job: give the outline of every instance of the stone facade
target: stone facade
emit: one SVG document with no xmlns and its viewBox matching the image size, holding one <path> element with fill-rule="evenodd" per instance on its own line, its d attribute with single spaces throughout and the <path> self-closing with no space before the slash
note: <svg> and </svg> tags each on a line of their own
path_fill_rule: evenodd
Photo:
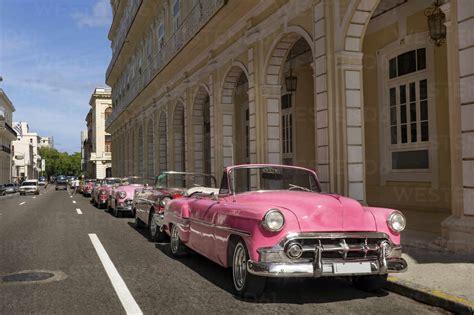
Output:
<svg viewBox="0 0 474 315">
<path fill-rule="evenodd" d="M 42 161 L 38 151 L 41 137 L 35 132 L 30 131 L 30 128 L 28 122 L 14 122 L 13 127 L 17 134 L 17 140 L 13 141 L 12 145 L 14 149 L 14 154 L 12 176 L 15 177 L 21 177 L 29 179 L 38 179 L 41 171 Z"/>
<path fill-rule="evenodd" d="M 110 134 L 105 132 L 105 120 L 112 111 L 111 90 L 107 88 L 96 88 L 91 96 L 89 104 L 91 108 L 86 117 L 87 129 L 87 135 L 81 136 L 84 158 L 83 170 L 87 178 L 96 178 L 101 179 L 106 177 L 110 177 L 112 164 L 111 163 L 112 156 L 111 151 L 111 143 Z"/>
<path fill-rule="evenodd" d="M 106 74 L 107 82 L 112 88 L 113 112 L 106 124 L 114 143 L 114 176 L 137 174 L 151 176 L 165 170 L 182 170 L 211 173 L 219 178 L 223 166 L 239 163 L 282 163 L 300 165 L 316 169 L 324 190 L 347 195 L 370 205 L 399 208 L 407 214 L 409 228 L 435 236 L 443 236 L 450 248 L 474 247 L 471 241 L 474 231 L 472 200 L 474 193 L 473 174 L 472 81 L 473 76 L 472 39 L 468 31 L 474 19 L 474 4 L 468 0 L 443 1 L 442 9 L 446 16 L 447 42 L 437 46 L 430 40 L 425 9 L 432 5 L 432 0 L 355 0 L 223 1 L 217 0 L 173 1 L 128 0 L 112 2 L 114 18 L 109 34 L 112 45 L 112 59 Z M 297 78 L 295 91 L 288 83 Z"/>
<path fill-rule="evenodd" d="M 12 128 L 12 116 L 15 108 L 5 93 L 1 88 L 0 90 L 0 185 L 3 184 L 10 183 L 12 180 L 12 156 L 13 152 L 12 147 L 12 141 L 16 140 L 16 132 Z"/>
</svg>

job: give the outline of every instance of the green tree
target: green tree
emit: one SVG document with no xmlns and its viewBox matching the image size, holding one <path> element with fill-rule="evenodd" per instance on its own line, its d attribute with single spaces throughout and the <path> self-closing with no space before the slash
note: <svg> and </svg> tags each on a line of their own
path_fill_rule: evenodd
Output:
<svg viewBox="0 0 474 315">
<path fill-rule="evenodd" d="M 49 177 L 55 175 L 72 175 L 77 176 L 81 174 L 81 154 L 77 152 L 70 155 L 66 152 L 60 152 L 56 149 L 47 147 L 42 147 L 44 148 L 39 148 L 39 154 L 46 162 L 46 175 Z"/>
</svg>

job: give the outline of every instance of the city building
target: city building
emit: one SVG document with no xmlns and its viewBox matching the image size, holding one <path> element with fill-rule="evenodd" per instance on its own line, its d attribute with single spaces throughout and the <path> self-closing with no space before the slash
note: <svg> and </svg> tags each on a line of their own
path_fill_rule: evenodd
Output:
<svg viewBox="0 0 474 315">
<path fill-rule="evenodd" d="M 474 37 L 469 35 L 474 27 L 474 2 L 467 0 L 335 0 L 245 1 L 232 0 L 160 1 L 140 0 L 112 1 L 114 18 L 108 35 L 112 45 L 112 58 L 106 73 L 106 83 L 112 87 L 113 111 L 106 123 L 114 144 L 113 174 L 119 176 L 133 174 L 152 176 L 164 170 L 182 170 L 211 173 L 220 178 L 222 168 L 227 165 L 241 163 L 282 163 L 306 166 L 317 170 L 323 189 L 352 197 L 365 204 L 400 209 L 407 215 L 409 229 L 456 250 L 474 249 L 474 85 Z"/>
<path fill-rule="evenodd" d="M 39 148 L 45 147 L 54 148 L 54 138 L 52 137 L 40 137 L 38 145 Z"/>
<path fill-rule="evenodd" d="M 85 131 L 81 131 L 81 170 L 83 174 L 87 174 L 88 172 L 87 168 L 88 164 L 88 158 L 90 155 L 90 150 L 86 150 L 89 144 L 88 139 L 88 130 L 83 130 Z"/>
<path fill-rule="evenodd" d="M 91 96 L 89 103 L 91 107 L 86 117 L 87 129 L 87 136 L 84 140 L 81 133 L 81 139 L 84 152 L 84 164 L 83 169 L 88 178 L 100 178 L 110 177 L 112 173 L 112 165 L 111 161 L 112 157 L 111 150 L 112 148 L 111 135 L 105 132 L 105 121 L 112 112 L 112 107 L 111 92 L 110 88 L 96 88 Z"/>
<path fill-rule="evenodd" d="M 2 89 L 0 89 L 0 185 L 3 184 L 10 183 L 12 180 L 12 175 L 11 171 L 12 167 L 12 143 L 16 138 L 16 132 L 12 128 L 12 116 L 15 108 L 10 100 Z"/>
<path fill-rule="evenodd" d="M 41 137 L 35 132 L 31 132 L 28 122 L 13 122 L 14 127 L 13 128 L 17 134 L 17 140 L 13 141 L 12 144 L 14 150 L 13 155 L 14 155 L 13 164 L 12 175 L 14 178 L 21 177 L 31 179 L 37 179 L 42 171 L 42 160 L 38 150 Z"/>
</svg>

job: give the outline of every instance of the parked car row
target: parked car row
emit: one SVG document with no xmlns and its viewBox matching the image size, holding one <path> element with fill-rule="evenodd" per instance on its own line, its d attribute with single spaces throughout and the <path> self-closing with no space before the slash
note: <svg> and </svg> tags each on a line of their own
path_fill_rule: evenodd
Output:
<svg viewBox="0 0 474 315">
<path fill-rule="evenodd" d="M 350 277 L 357 288 L 369 291 L 378 290 L 384 286 L 388 273 L 405 272 L 408 263 L 401 257 L 400 234 L 405 229 L 406 221 L 402 213 L 396 210 L 363 206 L 358 201 L 335 194 L 323 192 L 316 173 L 308 169 L 295 166 L 256 164 L 225 167 L 220 188 L 216 188 L 216 179 L 211 175 L 181 172 L 165 172 L 157 176 L 153 185 L 146 185 L 140 177 L 130 177 L 125 179 L 111 178 L 87 183 L 84 188 L 84 196 L 90 196 L 94 204 L 107 210 L 111 209 L 116 217 L 124 211 L 132 214 L 137 228 L 148 228 L 150 241 L 163 241 L 169 239 L 170 252 L 176 257 L 184 257 L 191 249 L 225 268 L 231 268 L 233 284 L 237 295 L 244 297 L 257 297 L 262 293 L 268 277 Z"/>
<path fill-rule="evenodd" d="M 0 185 L 0 195 L 13 194 L 19 192 L 20 195 L 32 194 L 39 195 L 40 191 L 40 184 L 39 180 L 35 179 L 27 179 L 22 182 L 19 186 L 15 184 L 11 183 L 2 185 Z"/>
<path fill-rule="evenodd" d="M 0 185 L 0 195 L 5 196 L 3 195 L 17 193 L 19 188 L 16 184 L 11 183 L 7 183 L 9 184 Z"/>
</svg>

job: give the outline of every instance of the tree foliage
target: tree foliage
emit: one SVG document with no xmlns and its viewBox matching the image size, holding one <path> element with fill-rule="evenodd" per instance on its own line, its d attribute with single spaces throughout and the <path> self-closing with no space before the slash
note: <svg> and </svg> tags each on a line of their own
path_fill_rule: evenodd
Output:
<svg viewBox="0 0 474 315">
<path fill-rule="evenodd" d="M 81 171 L 81 154 L 77 152 L 72 154 L 69 154 L 65 152 L 60 152 L 56 149 L 47 147 L 42 147 L 44 148 L 39 148 L 39 154 L 46 162 L 46 172 L 47 176 L 66 175 L 72 175 L 76 176 L 80 175 Z"/>
</svg>

